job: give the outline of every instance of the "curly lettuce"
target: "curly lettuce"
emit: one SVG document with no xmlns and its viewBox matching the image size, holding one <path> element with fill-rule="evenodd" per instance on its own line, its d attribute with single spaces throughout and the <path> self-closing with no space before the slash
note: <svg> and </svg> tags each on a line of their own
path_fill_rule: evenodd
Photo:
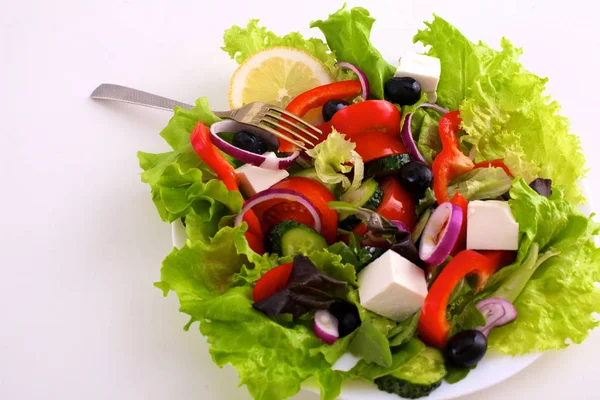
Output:
<svg viewBox="0 0 600 400">
<path fill-rule="evenodd" d="M 497 51 L 480 42 L 474 43 L 470 41 L 448 22 L 436 16 L 432 22 L 426 23 L 427 29 L 418 32 L 413 40 L 430 47 L 428 54 L 439 58 L 441 63 L 441 74 L 438 90 L 438 103 L 449 109 L 460 109 L 465 133 L 461 140 L 475 147 L 478 161 L 502 158 L 513 174 L 529 182 L 538 177 L 551 178 L 555 185 L 564 188 L 566 198 L 579 203 L 584 200 L 580 190 L 574 183 L 585 175 L 585 160 L 578 137 L 570 133 L 568 120 L 559 114 L 560 106 L 545 94 L 547 79 L 539 77 L 525 69 L 519 61 L 522 51 L 514 46 L 506 39 L 501 40 L 501 50 Z"/>
</svg>

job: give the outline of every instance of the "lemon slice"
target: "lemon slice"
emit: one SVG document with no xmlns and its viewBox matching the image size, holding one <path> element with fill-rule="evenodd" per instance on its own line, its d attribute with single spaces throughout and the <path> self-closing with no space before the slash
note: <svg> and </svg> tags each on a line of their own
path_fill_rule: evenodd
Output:
<svg viewBox="0 0 600 400">
<path fill-rule="evenodd" d="M 253 101 L 263 101 L 283 108 L 296 96 L 315 87 L 333 82 L 333 78 L 323 63 L 311 55 L 301 50 L 285 47 L 272 47 L 256 53 L 244 61 L 238 68 L 231 79 L 229 93 L 229 104 L 232 109 L 239 108 Z"/>
</svg>

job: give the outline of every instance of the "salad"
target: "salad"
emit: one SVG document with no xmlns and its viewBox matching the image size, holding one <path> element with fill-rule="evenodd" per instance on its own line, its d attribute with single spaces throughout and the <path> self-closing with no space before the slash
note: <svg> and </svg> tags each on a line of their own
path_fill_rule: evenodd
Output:
<svg viewBox="0 0 600 400">
<path fill-rule="evenodd" d="M 544 93 L 546 80 L 526 70 L 518 60 L 522 51 L 503 38 L 500 51 L 468 40 L 453 26 L 436 15 L 413 39 L 427 48 L 425 55 L 405 50 L 396 66 L 387 62 L 369 40 L 374 20 L 364 8 L 342 8 L 325 19 L 311 22 L 326 39 L 306 38 L 295 32 L 280 37 L 253 20 L 245 27 L 233 26 L 225 32 L 223 49 L 240 65 L 232 79 L 228 98 L 233 109 L 257 100 L 275 104 L 318 126 L 323 134 L 304 143 L 282 140 L 264 131 L 219 118 L 211 112 L 207 98 L 200 98 L 191 110 L 179 108 L 161 134 L 173 150 L 160 154 L 138 153 L 143 182 L 150 184 L 153 201 L 163 221 L 184 224 L 187 240 L 183 247 L 174 249 L 163 261 L 158 289 L 176 292 L 183 312 L 190 316 L 186 331 L 196 322 L 210 345 L 210 353 L 217 366 L 232 364 L 254 399 L 271 400 L 294 396 L 309 377 L 317 380 L 323 400 L 339 397 L 344 380 L 361 380 L 407 399 L 426 396 L 442 384 L 462 380 L 490 350 L 512 355 L 560 349 L 583 341 L 598 322 L 592 314 L 600 311 L 600 252 L 594 242 L 600 226 L 577 208 L 586 200 L 578 185 L 586 170 L 579 139 L 570 133 L 568 121 L 559 114 L 559 105 Z"/>
</svg>

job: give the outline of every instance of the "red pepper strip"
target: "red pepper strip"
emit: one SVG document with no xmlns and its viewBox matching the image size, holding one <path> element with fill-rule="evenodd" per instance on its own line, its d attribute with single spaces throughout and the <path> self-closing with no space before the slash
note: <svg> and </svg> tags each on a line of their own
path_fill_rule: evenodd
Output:
<svg viewBox="0 0 600 400">
<path fill-rule="evenodd" d="M 466 248 L 467 221 L 468 206 L 468 202 L 464 196 L 457 191 L 450 202 L 460 207 L 462 211 L 462 222 L 460 232 L 454 247 L 451 253 L 452 257 Z"/>
<path fill-rule="evenodd" d="M 458 110 L 444 115 L 439 122 L 439 131 L 443 149 L 434 160 L 432 168 L 434 179 L 433 183 L 435 196 L 439 204 L 450 200 L 447 191 L 447 187 L 451 180 L 457 176 L 473 169 L 474 165 L 472 161 L 462 153 L 459 146 L 457 134 L 460 130 L 460 125 L 461 121 Z"/>
<path fill-rule="evenodd" d="M 198 155 L 216 174 L 218 178 L 224 183 L 228 190 L 233 191 L 239 191 L 238 178 L 235 170 L 219 152 L 210 140 L 210 131 L 202 122 L 198 122 L 190 137 L 191 144 L 194 150 Z M 264 254 L 264 248 L 262 244 L 263 233 L 260 227 L 260 222 L 254 213 L 251 210 L 244 215 L 244 220 L 248 225 L 248 229 L 246 236 L 251 248 L 256 252 L 260 254 Z M 249 237 L 251 233 L 255 237 Z M 257 245 L 260 241 L 260 246 Z"/>
<path fill-rule="evenodd" d="M 439 348 L 443 347 L 446 343 L 451 326 L 446 317 L 448 302 L 452 292 L 462 279 L 471 274 L 476 274 L 478 278 L 477 292 L 484 288 L 489 277 L 501 267 L 499 258 L 489 258 L 473 250 L 464 250 L 456 255 L 444 268 L 431 287 L 424 302 L 419 321 L 419 335 L 425 343 Z"/>
<path fill-rule="evenodd" d="M 488 168 L 493 167 L 502 168 L 506 173 L 509 177 L 513 178 L 513 176 L 510 171 L 508 167 L 504 163 L 503 159 L 497 159 L 493 160 L 485 161 L 475 164 L 473 168 Z"/>
<path fill-rule="evenodd" d="M 508 265 L 512 264 L 515 260 L 517 255 L 517 251 L 501 250 L 479 250 L 478 252 L 483 255 L 491 259 L 502 267 Z"/>
<path fill-rule="evenodd" d="M 303 117 L 311 110 L 318 107 L 322 107 L 327 101 L 337 99 L 344 99 L 357 96 L 362 90 L 360 82 L 352 80 L 348 80 L 320 86 L 303 93 L 294 98 L 285 109 L 299 117 Z M 279 140 L 280 144 L 279 148 L 279 152 L 292 152 L 297 150 L 296 146 L 284 140 Z M 324 136 L 330 132 L 327 132 Z"/>
</svg>

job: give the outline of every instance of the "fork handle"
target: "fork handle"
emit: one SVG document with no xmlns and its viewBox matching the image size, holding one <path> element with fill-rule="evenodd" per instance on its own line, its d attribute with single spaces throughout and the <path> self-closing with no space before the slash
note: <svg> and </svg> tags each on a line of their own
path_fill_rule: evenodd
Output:
<svg viewBox="0 0 600 400">
<path fill-rule="evenodd" d="M 149 107 L 169 111 L 173 111 L 176 106 L 189 110 L 193 105 L 188 104 L 139 90 L 119 85 L 104 83 L 96 88 L 91 95 L 91 99 L 109 100 L 122 102 Z M 231 112 L 213 112 L 220 118 L 225 118 L 230 117 Z"/>
</svg>

